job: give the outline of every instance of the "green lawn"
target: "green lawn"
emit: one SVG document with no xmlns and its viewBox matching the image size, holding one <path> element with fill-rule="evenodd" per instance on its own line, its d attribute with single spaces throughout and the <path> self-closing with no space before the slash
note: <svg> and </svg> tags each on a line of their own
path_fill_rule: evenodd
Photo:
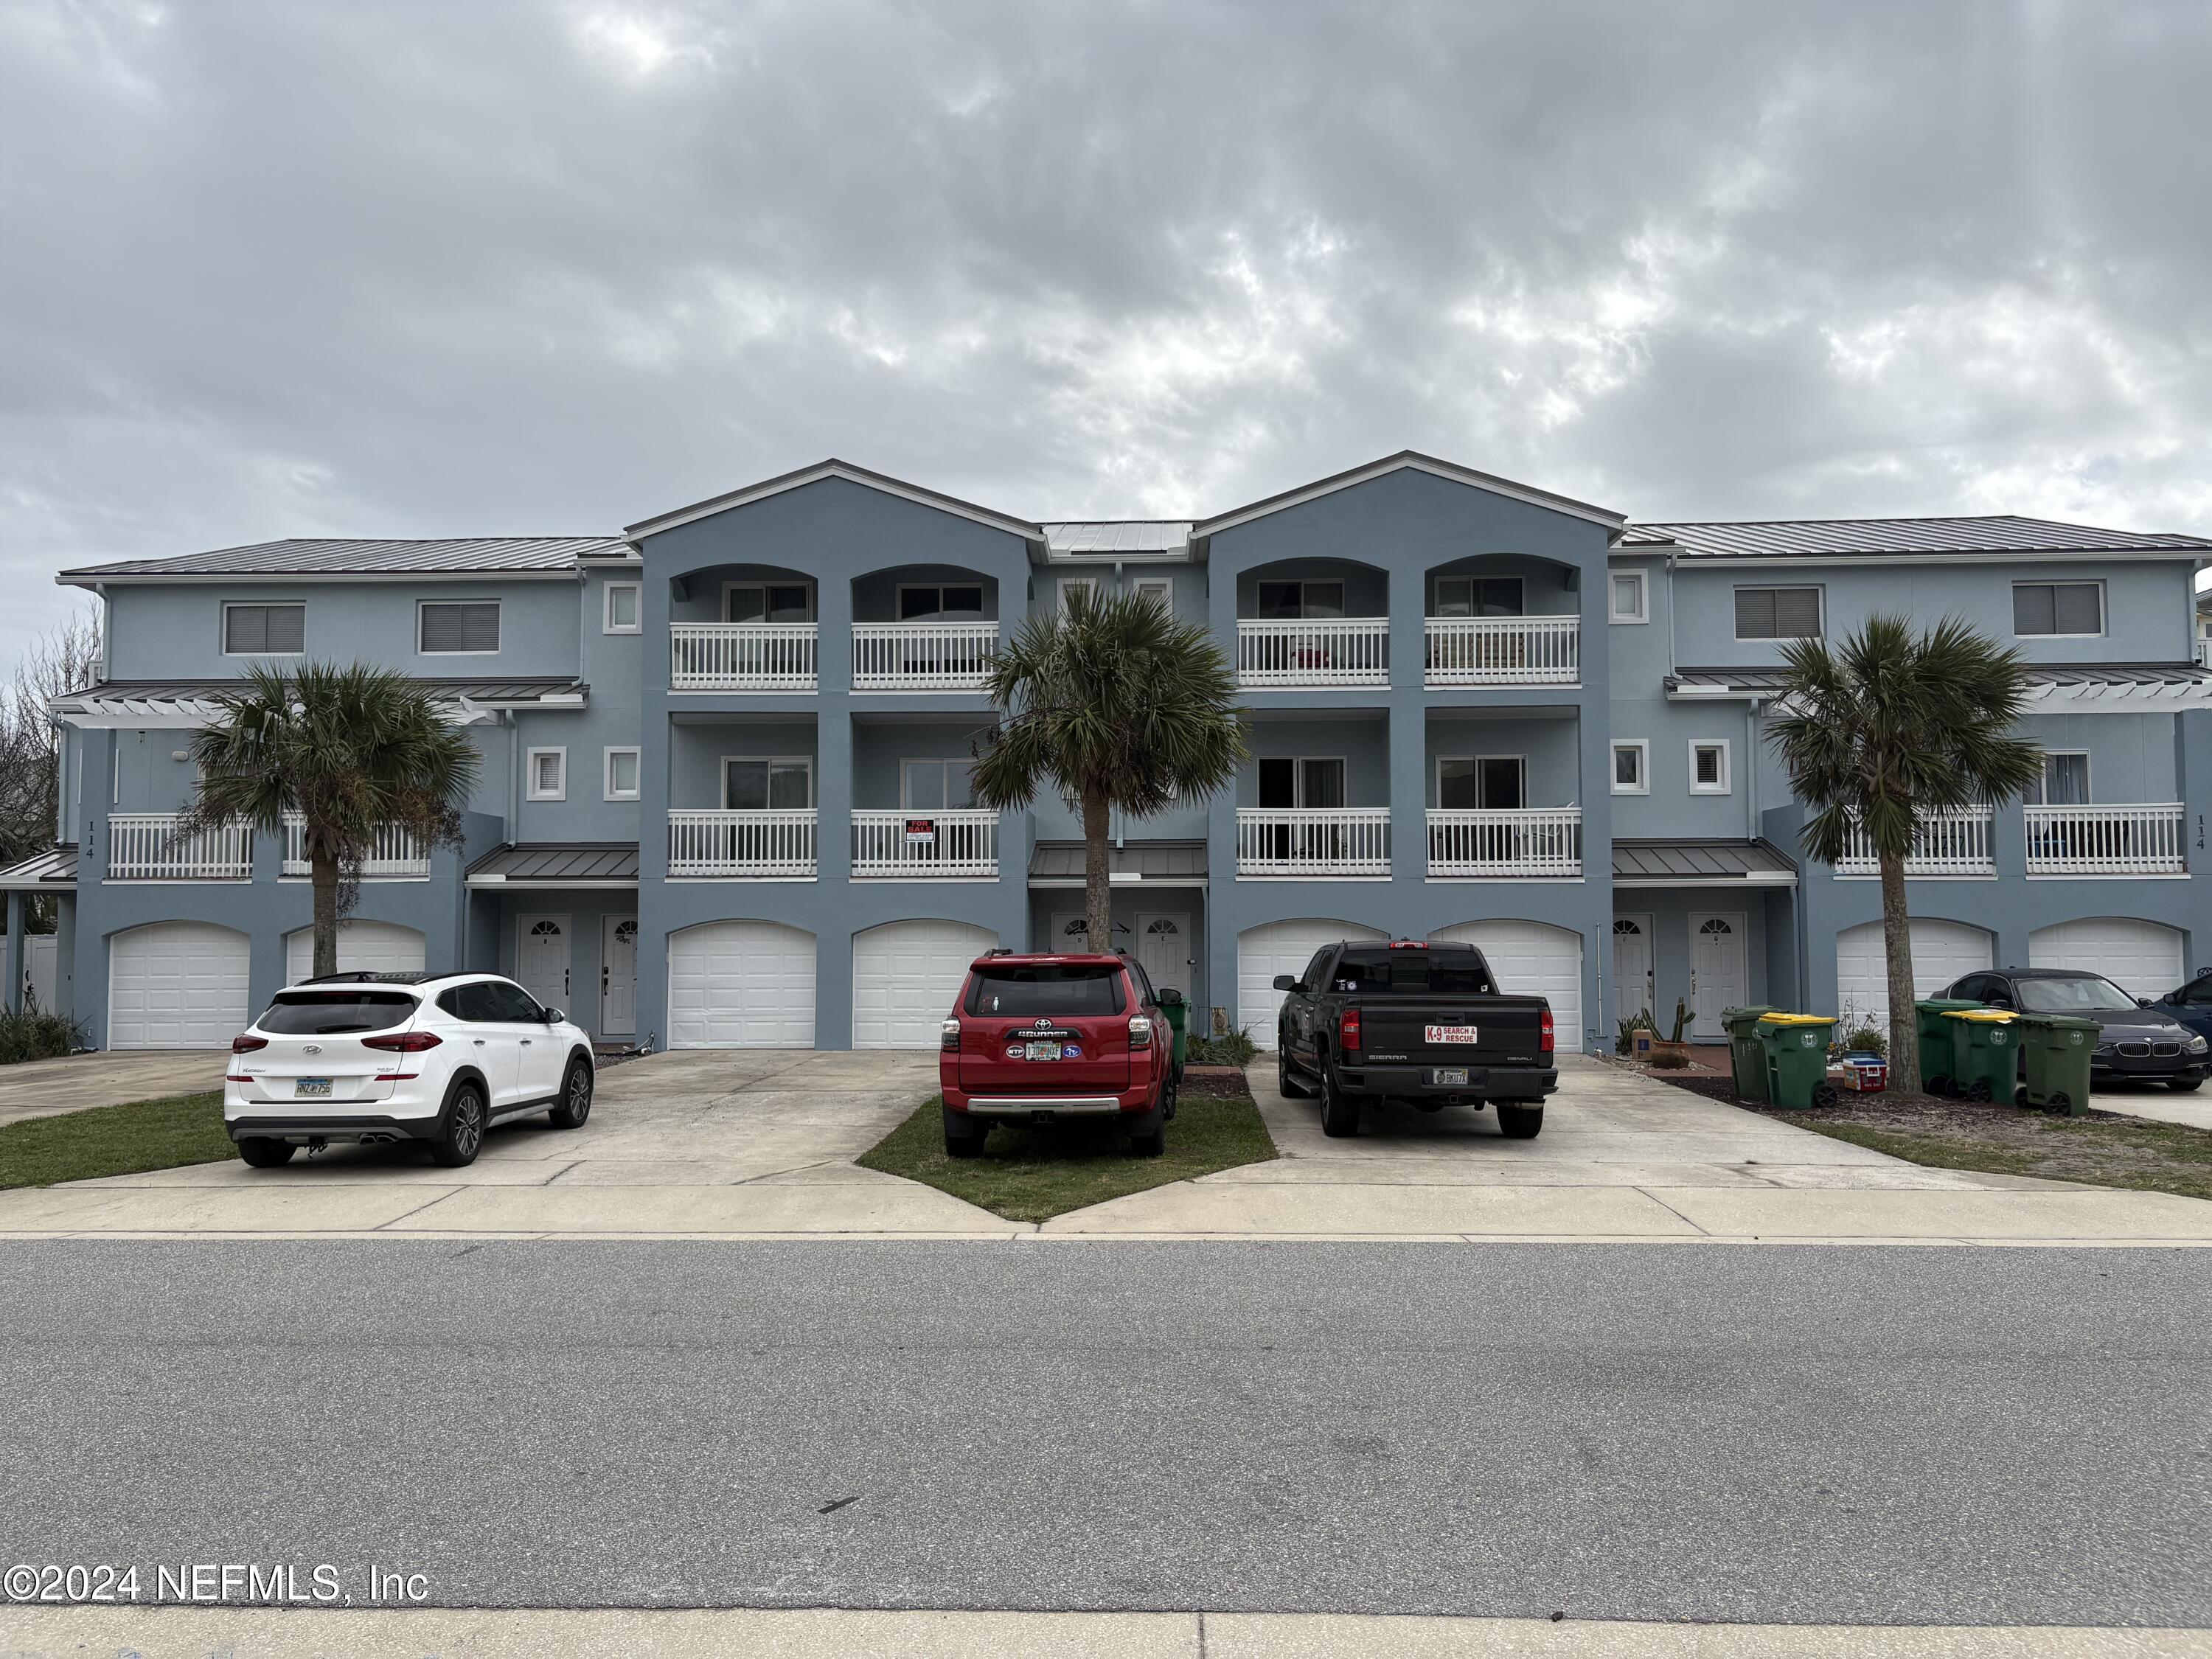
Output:
<svg viewBox="0 0 2212 1659">
<path fill-rule="evenodd" d="M 1218 1080 L 1188 1076 L 1176 1118 L 1167 1127 L 1166 1152 L 1157 1159 L 1133 1157 L 1112 1126 L 1079 1119 L 1050 1125 L 1002 1124 L 994 1127 L 982 1158 L 954 1161 L 944 1153 L 941 1102 L 934 1097 L 860 1159 L 860 1165 L 927 1184 L 1010 1219 L 1033 1222 L 1133 1193 L 1278 1156 L 1242 1077 Z"/>
<path fill-rule="evenodd" d="M 2009 1109 L 2018 1114 L 2003 1137 L 1965 1133 L 1948 1127 L 1924 1132 L 1853 1121 L 1826 1121 L 1815 1113 L 1794 1114 L 1788 1121 L 1808 1129 L 1923 1165 L 2045 1178 L 2212 1200 L 2212 1131 L 2098 1112 L 2083 1118 L 2047 1117 Z"/>
<path fill-rule="evenodd" d="M 237 1155 L 222 1123 L 220 1090 L 64 1113 L 0 1126 L 0 1189 L 45 1186 L 59 1182 L 226 1160 Z"/>
</svg>

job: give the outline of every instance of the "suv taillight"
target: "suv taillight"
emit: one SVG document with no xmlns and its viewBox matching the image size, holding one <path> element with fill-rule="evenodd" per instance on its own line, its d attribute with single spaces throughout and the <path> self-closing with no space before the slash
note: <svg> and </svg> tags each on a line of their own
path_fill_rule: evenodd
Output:
<svg viewBox="0 0 2212 1659">
<path fill-rule="evenodd" d="M 231 1045 L 231 1051 L 235 1054 L 246 1053 L 266 1048 L 269 1044 L 266 1038 L 248 1034 L 242 1034 L 234 1037 Z"/>
<path fill-rule="evenodd" d="M 1130 1017 L 1128 1026 L 1128 1044 L 1132 1051 L 1150 1048 L 1153 1036 L 1153 1024 L 1149 1016 L 1139 1014 Z"/>
<path fill-rule="evenodd" d="M 442 1040 L 436 1034 L 424 1030 L 411 1030 L 384 1036 L 368 1036 L 361 1039 L 363 1047 L 375 1050 L 397 1053 L 418 1053 L 441 1045 Z"/>
<path fill-rule="evenodd" d="M 1551 1053 L 1555 1051 L 1555 1032 L 1553 1015 L 1547 1006 L 1541 1013 L 1540 1029 L 1540 1052 Z"/>
<path fill-rule="evenodd" d="M 1340 1017 L 1339 1035 L 1341 1048 L 1346 1052 L 1358 1052 L 1361 1047 L 1362 1026 L 1360 1012 L 1357 1007 L 1346 1010 Z"/>
<path fill-rule="evenodd" d="M 942 1023 L 940 1030 L 940 1047 L 943 1051 L 957 1051 L 960 1047 L 962 1026 L 957 1018 L 947 1018 Z"/>
</svg>

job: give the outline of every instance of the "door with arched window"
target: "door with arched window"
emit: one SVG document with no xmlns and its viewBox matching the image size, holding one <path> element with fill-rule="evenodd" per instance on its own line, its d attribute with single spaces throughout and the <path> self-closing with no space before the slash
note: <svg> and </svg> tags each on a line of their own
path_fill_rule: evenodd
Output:
<svg viewBox="0 0 2212 1659">
<path fill-rule="evenodd" d="M 1139 913 L 1137 918 L 1138 959 L 1156 989 L 1173 988 L 1190 996 L 1192 968 L 1188 914 Z"/>
<path fill-rule="evenodd" d="M 518 918 L 517 969 L 514 977 L 541 1006 L 566 1009 L 569 1000 L 570 941 L 568 915 L 531 915 Z"/>
<path fill-rule="evenodd" d="M 1618 915 L 1613 927 L 1613 1018 L 1616 1023 L 1643 1011 L 1654 1011 L 1656 995 L 1650 915 Z"/>
<path fill-rule="evenodd" d="M 1719 1015 L 1727 1008 L 1743 1006 L 1747 1000 L 1744 916 L 1741 914 L 1693 914 L 1690 915 L 1693 1035 L 1705 1041 L 1717 1041 L 1723 1031 Z"/>
</svg>

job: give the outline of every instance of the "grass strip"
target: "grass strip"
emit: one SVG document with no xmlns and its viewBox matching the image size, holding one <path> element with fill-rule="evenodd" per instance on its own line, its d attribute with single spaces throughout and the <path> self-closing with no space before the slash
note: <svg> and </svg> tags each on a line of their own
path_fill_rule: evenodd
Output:
<svg viewBox="0 0 2212 1659">
<path fill-rule="evenodd" d="M 47 1186 L 60 1182 L 222 1161 L 235 1157 L 235 1149 L 224 1129 L 219 1090 L 61 1113 L 0 1126 L 0 1189 Z"/>
</svg>

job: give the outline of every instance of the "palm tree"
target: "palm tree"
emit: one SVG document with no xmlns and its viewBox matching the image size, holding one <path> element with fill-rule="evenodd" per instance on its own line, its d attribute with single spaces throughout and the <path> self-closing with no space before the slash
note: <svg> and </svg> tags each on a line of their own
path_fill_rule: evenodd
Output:
<svg viewBox="0 0 2212 1659">
<path fill-rule="evenodd" d="M 1887 969 L 1892 1087 L 1909 1093 L 1920 1088 L 1905 866 L 1918 825 L 1933 813 L 2020 796 L 2042 775 L 2040 746 L 2011 735 L 2024 707 L 2024 665 L 2020 655 L 1952 617 L 1917 635 L 1905 615 L 1877 615 L 1832 651 L 1820 639 L 1793 641 L 1784 651 L 1788 678 L 1767 732 L 1787 769 L 1796 795 L 1816 810 L 1802 833 L 1808 854 L 1832 865 L 1842 860 L 1856 832 L 1871 843 L 1880 874 Z"/>
<path fill-rule="evenodd" d="M 398 672 L 357 663 L 349 666 L 308 663 L 288 673 L 264 665 L 252 669 L 237 689 L 215 699 L 222 714 L 195 734 L 190 748 L 199 771 L 194 802 L 176 827 L 179 840 L 215 827 L 240 823 L 281 836 L 287 814 L 301 814 L 313 893 L 314 974 L 336 973 L 338 921 L 351 902 L 360 868 L 380 829 L 403 829 L 424 846 L 460 844 L 460 812 L 477 781 L 481 762 L 473 744 L 443 719 L 431 694 Z"/>
<path fill-rule="evenodd" d="M 1108 840 L 1110 810 L 1146 817 L 1176 801 L 1204 799 L 1229 784 L 1249 752 L 1236 703 L 1235 678 L 1224 657 L 1201 624 L 1175 619 L 1155 596 L 1132 593 L 1101 600 L 1077 588 L 1062 615 L 1031 617 L 992 661 L 989 691 L 1001 720 L 985 740 L 973 776 L 978 803 L 1002 810 L 1024 807 L 1048 784 L 1079 808 L 1085 844 L 1086 921 L 1091 951 L 1112 951 Z"/>
</svg>

